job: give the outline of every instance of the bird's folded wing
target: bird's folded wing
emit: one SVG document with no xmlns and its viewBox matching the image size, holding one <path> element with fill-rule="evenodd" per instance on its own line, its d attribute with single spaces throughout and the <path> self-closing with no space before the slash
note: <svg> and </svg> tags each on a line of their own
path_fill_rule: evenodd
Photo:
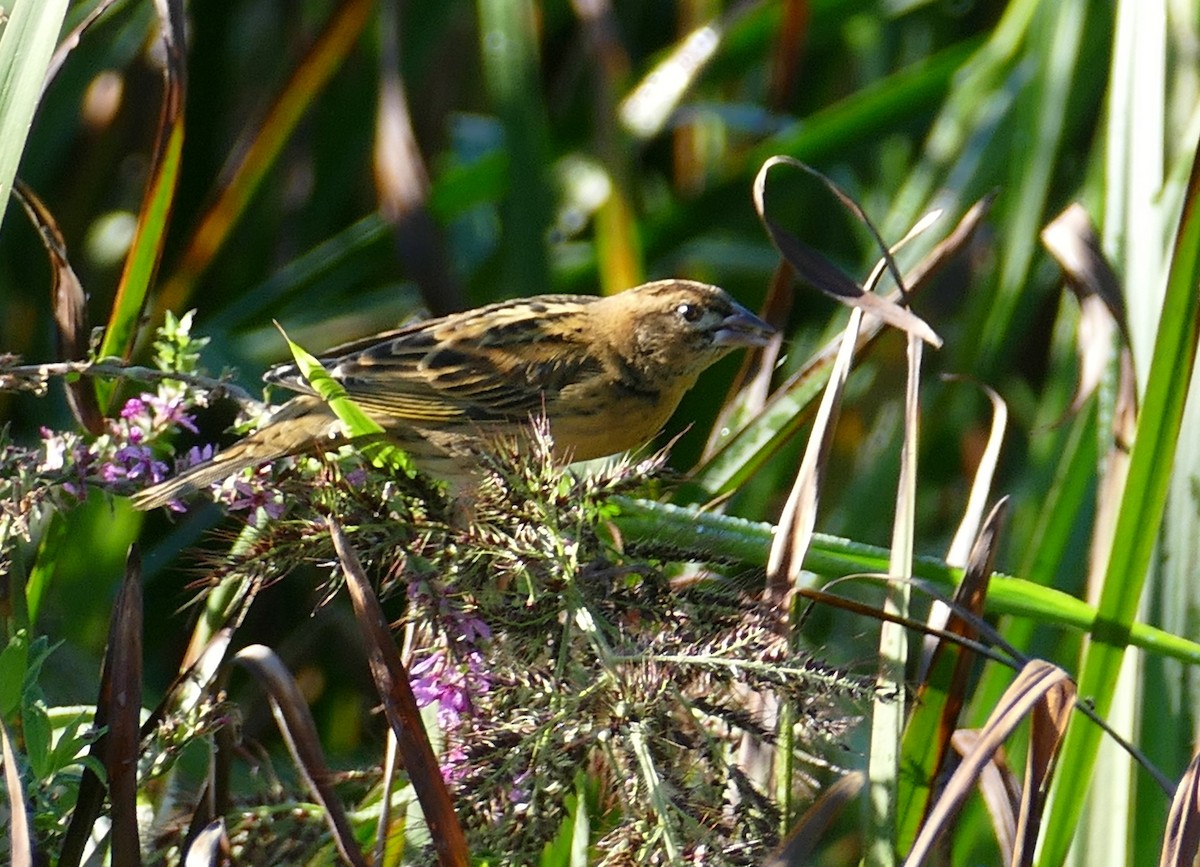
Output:
<svg viewBox="0 0 1200 867">
<path fill-rule="evenodd" d="M 416 324 L 345 347 L 349 352 L 321 360 L 353 401 L 382 422 L 436 426 L 499 421 L 523 422 L 554 399 L 563 388 L 604 371 L 593 341 L 585 341 L 581 333 L 562 325 L 581 305 L 578 299 L 565 296 L 539 299 L 534 305 L 526 302 L 497 305 L 467 314 Z M 267 380 L 303 392 L 312 390 L 291 364 L 269 372 Z"/>
</svg>

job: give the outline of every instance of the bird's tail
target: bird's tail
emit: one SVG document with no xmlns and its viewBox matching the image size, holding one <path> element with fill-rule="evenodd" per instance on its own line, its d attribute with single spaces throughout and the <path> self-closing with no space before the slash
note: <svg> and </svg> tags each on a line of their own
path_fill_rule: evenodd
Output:
<svg viewBox="0 0 1200 867">
<path fill-rule="evenodd" d="M 335 416 L 325 403 L 316 397 L 302 396 L 287 403 L 276 412 L 265 426 L 204 462 L 188 468 L 176 476 L 142 490 L 132 497 L 131 502 L 137 510 L 147 510 L 167 505 L 171 501 L 185 497 L 250 467 L 256 467 L 282 457 L 298 453 L 340 434 L 340 427 Z"/>
</svg>

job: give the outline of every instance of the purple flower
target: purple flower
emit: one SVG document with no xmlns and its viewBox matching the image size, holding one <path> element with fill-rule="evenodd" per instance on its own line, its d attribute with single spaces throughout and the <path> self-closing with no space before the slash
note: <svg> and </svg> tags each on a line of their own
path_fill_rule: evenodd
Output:
<svg viewBox="0 0 1200 867">
<path fill-rule="evenodd" d="M 508 793 L 509 800 L 520 810 L 527 809 L 531 802 L 532 794 L 532 789 L 530 785 L 532 773 L 529 769 L 513 777 L 512 785 Z"/>
<path fill-rule="evenodd" d="M 490 640 L 492 636 L 490 627 L 478 617 L 464 614 L 458 625 L 461 640 L 469 644 L 474 645 L 480 642 Z"/>
<path fill-rule="evenodd" d="M 124 481 L 147 481 L 151 483 L 157 483 L 166 477 L 168 468 L 164 462 L 155 459 L 153 453 L 149 447 L 142 445 L 127 445 L 117 449 L 111 457 L 100 466 L 99 473 L 101 480 L 109 484 Z"/>
<path fill-rule="evenodd" d="M 237 477 L 225 483 L 221 497 L 232 511 L 256 512 L 260 507 L 271 519 L 278 519 L 284 514 L 285 506 L 278 492 L 267 487 L 265 479 Z"/>
<path fill-rule="evenodd" d="M 176 461 L 176 471 L 178 472 L 203 462 L 212 458 L 216 452 L 216 448 L 214 444 L 207 444 L 203 446 L 193 446 L 186 452 L 184 456 Z"/>
<path fill-rule="evenodd" d="M 168 398 L 164 398 L 157 395 L 144 395 L 154 412 L 154 423 L 156 427 L 179 426 L 193 433 L 199 433 L 193 416 L 185 411 L 187 404 L 183 396 L 178 395 Z"/>
<path fill-rule="evenodd" d="M 146 404 L 141 398 L 132 398 L 127 400 L 120 413 L 120 418 L 128 420 L 147 413 Z"/>
<path fill-rule="evenodd" d="M 438 724 L 446 734 L 458 727 L 464 715 L 469 715 L 471 708 L 471 695 L 485 693 L 490 690 L 490 682 L 484 668 L 481 653 L 474 651 L 467 655 L 465 666 L 450 663 L 444 650 L 436 650 L 410 667 L 410 681 L 419 707 L 436 704 Z"/>
</svg>

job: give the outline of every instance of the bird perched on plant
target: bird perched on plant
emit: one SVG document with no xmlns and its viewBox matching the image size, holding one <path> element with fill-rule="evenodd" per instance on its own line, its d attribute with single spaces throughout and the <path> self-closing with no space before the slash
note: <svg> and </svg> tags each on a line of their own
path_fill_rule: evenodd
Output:
<svg viewBox="0 0 1200 867">
<path fill-rule="evenodd" d="M 333 349 L 320 361 L 353 402 L 432 475 L 446 477 L 474 465 L 490 438 L 514 435 L 535 416 L 545 413 L 557 456 L 565 462 L 609 456 L 643 444 L 659 432 L 703 370 L 736 348 L 765 345 L 774 330 L 716 286 L 673 278 L 649 283 L 608 297 L 549 295 L 503 302 L 410 325 Z M 339 419 L 292 364 L 269 371 L 265 379 L 301 393 L 275 411 L 263 427 L 210 459 L 137 494 L 132 501 L 139 510 L 160 506 L 249 467 L 308 450 L 335 447 L 347 441 Z"/>
</svg>

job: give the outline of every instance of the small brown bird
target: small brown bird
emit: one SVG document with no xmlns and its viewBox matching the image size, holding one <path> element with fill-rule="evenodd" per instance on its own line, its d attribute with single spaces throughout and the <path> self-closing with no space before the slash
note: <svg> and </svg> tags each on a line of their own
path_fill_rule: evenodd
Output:
<svg viewBox="0 0 1200 867">
<path fill-rule="evenodd" d="M 557 453 L 564 462 L 604 457 L 644 444 L 659 432 L 703 370 L 736 348 L 765 345 L 774 330 L 715 286 L 675 279 L 652 282 L 609 297 L 549 295 L 503 302 L 414 324 L 332 349 L 321 361 L 348 396 L 426 471 L 445 478 L 471 464 L 490 438 L 513 434 L 544 411 Z M 158 507 L 249 467 L 315 448 L 333 448 L 347 441 L 339 420 L 292 364 L 269 371 L 265 379 L 302 393 L 280 407 L 261 428 L 212 458 L 135 495 L 132 502 L 139 510 Z"/>
</svg>

